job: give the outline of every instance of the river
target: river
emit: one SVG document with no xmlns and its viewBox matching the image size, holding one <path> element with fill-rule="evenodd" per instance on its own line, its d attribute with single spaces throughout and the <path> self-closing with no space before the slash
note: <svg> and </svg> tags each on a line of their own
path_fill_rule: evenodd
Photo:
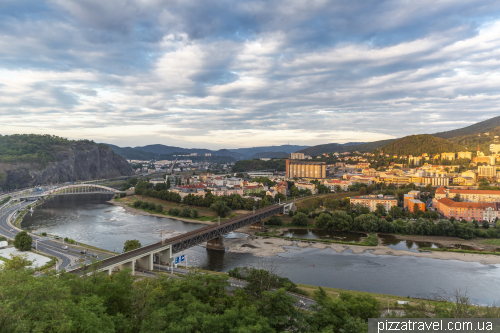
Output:
<svg viewBox="0 0 500 333">
<path fill-rule="evenodd" d="M 452 293 L 456 290 L 466 291 L 476 304 L 491 304 L 500 301 L 500 265 L 483 265 L 478 263 L 407 256 L 374 255 L 367 251 L 361 254 L 353 254 L 349 249 L 342 253 L 338 253 L 331 249 L 301 248 L 294 246 L 286 247 L 286 252 L 273 257 L 265 258 L 252 255 L 227 252 L 207 251 L 203 246 L 196 246 L 182 253 L 186 255 L 189 266 L 195 266 L 206 269 L 226 272 L 230 269 L 239 266 L 274 266 L 279 273 L 298 283 L 345 289 L 414 297 L 430 297 L 441 290 Z M 137 239 L 144 245 L 160 240 L 161 236 L 158 230 L 166 230 L 175 233 L 184 232 L 203 227 L 203 225 L 183 222 L 166 218 L 129 214 L 121 207 L 112 205 L 105 202 L 111 198 L 106 195 L 66 195 L 52 198 L 26 217 L 21 226 L 39 232 L 45 232 L 75 239 L 77 241 L 110 250 L 121 251 L 126 240 Z M 234 234 L 228 237 L 240 236 Z"/>
</svg>

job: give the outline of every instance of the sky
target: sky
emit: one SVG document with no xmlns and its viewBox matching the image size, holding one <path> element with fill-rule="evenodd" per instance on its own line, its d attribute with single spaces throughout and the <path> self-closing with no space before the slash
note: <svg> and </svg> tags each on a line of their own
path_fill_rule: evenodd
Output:
<svg viewBox="0 0 500 333">
<path fill-rule="evenodd" d="M 155 143 L 190 148 L 232 148 L 289 144 L 312 145 L 329 143 L 364 142 L 455 129 L 500 115 L 500 1 L 432 0 L 341 0 L 337 1 L 197 0 L 1 0 L 0 5 L 0 134 L 31 133 L 56 135 L 73 139 L 86 139 L 125 146 L 138 146 Z"/>
</svg>

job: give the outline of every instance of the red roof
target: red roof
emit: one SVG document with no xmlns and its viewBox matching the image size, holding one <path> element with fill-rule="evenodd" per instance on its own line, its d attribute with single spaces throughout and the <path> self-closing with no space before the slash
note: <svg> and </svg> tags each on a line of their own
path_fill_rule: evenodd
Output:
<svg viewBox="0 0 500 333">
<path fill-rule="evenodd" d="M 495 204 L 493 203 L 484 203 L 464 202 L 456 202 L 453 200 L 449 198 L 443 198 L 437 201 L 439 203 L 448 207 L 463 208 L 470 208 L 483 209 L 488 207 L 492 207 L 495 208 Z"/>
</svg>

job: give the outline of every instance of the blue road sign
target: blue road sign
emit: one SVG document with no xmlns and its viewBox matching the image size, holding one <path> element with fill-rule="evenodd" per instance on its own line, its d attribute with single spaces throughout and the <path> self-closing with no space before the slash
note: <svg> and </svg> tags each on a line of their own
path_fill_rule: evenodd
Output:
<svg viewBox="0 0 500 333">
<path fill-rule="evenodd" d="M 175 260 L 175 264 L 178 264 L 179 262 L 179 257 L 176 257 Z"/>
<path fill-rule="evenodd" d="M 183 262 L 185 261 L 185 255 L 181 255 L 180 259 L 182 263 Z"/>
</svg>

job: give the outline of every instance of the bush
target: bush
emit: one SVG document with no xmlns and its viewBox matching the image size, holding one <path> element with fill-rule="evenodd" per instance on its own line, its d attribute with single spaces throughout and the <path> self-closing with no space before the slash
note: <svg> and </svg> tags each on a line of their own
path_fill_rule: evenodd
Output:
<svg viewBox="0 0 500 333">
<path fill-rule="evenodd" d="M 199 213 L 197 209 L 192 209 L 191 212 L 191 216 L 189 217 L 194 218 L 199 218 Z"/>
<path fill-rule="evenodd" d="M 144 201 L 144 202 L 141 203 L 141 208 L 144 209 L 148 209 L 149 207 L 149 203 Z"/>
<path fill-rule="evenodd" d="M 323 213 L 319 214 L 315 219 L 315 224 L 317 228 L 319 228 L 332 229 L 334 226 L 333 219 L 331 215 L 326 213 Z"/>
<path fill-rule="evenodd" d="M 293 225 L 302 226 L 307 226 L 308 224 L 308 219 L 307 215 L 301 212 L 298 212 L 292 219 L 292 223 Z"/>
<path fill-rule="evenodd" d="M 156 205 L 156 212 L 160 213 L 163 212 L 163 206 L 161 204 L 157 204 L 159 205 Z"/>
<path fill-rule="evenodd" d="M 139 240 L 127 240 L 124 244 L 123 252 L 127 252 L 138 248 L 142 247 L 142 246 Z"/>
<path fill-rule="evenodd" d="M 137 208 L 141 207 L 142 203 L 142 201 L 140 200 L 138 200 L 133 203 L 133 207 Z"/>
<path fill-rule="evenodd" d="M 47 233 L 46 232 L 42 232 L 41 235 L 42 236 L 47 236 Z"/>
<path fill-rule="evenodd" d="M 150 210 L 154 210 L 152 211 L 156 210 L 156 204 L 152 202 L 150 203 L 149 204 L 149 205 L 148 209 Z"/>
<path fill-rule="evenodd" d="M 266 221 L 265 220 L 265 224 L 270 225 L 274 225 L 279 226 L 283 225 L 283 221 L 281 217 L 275 216 L 272 217 Z"/>
<path fill-rule="evenodd" d="M 190 217 L 191 215 L 191 209 L 188 207 L 184 207 L 180 213 L 179 216 L 184 217 Z"/>
<path fill-rule="evenodd" d="M 379 242 L 378 236 L 374 233 L 370 233 L 370 234 L 364 241 L 364 243 L 370 246 L 378 246 Z"/>
<path fill-rule="evenodd" d="M 484 229 L 488 229 L 490 226 L 489 227 L 489 222 L 487 221 L 483 221 L 482 226 Z"/>
<path fill-rule="evenodd" d="M 14 243 L 15 248 L 22 251 L 27 251 L 31 249 L 32 243 L 32 238 L 24 231 L 22 231 L 15 236 Z"/>
<path fill-rule="evenodd" d="M 179 210 L 178 208 L 174 207 L 172 209 L 171 207 L 169 211 L 168 212 L 169 214 L 174 216 L 178 216 L 180 211 Z"/>
<path fill-rule="evenodd" d="M 122 198 L 126 196 L 126 193 L 120 193 L 120 198 Z"/>
<path fill-rule="evenodd" d="M 294 216 L 294 213 L 291 209 L 289 212 L 289 216 L 292 217 Z"/>
</svg>

